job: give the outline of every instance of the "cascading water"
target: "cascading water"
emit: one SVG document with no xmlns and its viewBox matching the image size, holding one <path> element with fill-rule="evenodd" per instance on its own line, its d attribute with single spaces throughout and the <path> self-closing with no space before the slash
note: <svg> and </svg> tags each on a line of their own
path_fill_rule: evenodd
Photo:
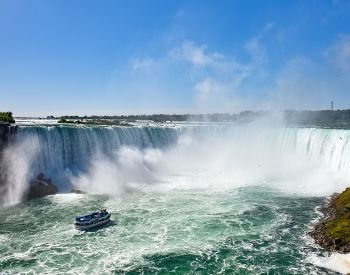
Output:
<svg viewBox="0 0 350 275">
<path fill-rule="evenodd" d="M 346 266 L 338 259 L 328 258 L 307 236 L 310 223 L 319 216 L 315 210 L 331 192 L 343 190 L 349 183 L 347 177 L 350 166 L 350 131 L 325 129 L 265 127 L 254 125 L 208 124 L 178 124 L 180 125 L 122 127 L 42 125 L 19 126 L 16 145 L 17 149 L 14 159 L 22 158 L 31 164 L 27 168 L 32 176 L 41 171 L 52 178 L 61 190 L 72 185 L 96 195 L 59 194 L 19 206 L 6 207 L 0 214 L 0 246 L 1 252 L 0 267 L 6 274 L 31 271 L 35 273 L 64 273 L 68 272 L 85 273 L 157 273 L 200 273 L 205 271 L 209 273 L 289 273 L 293 274 L 330 272 L 329 267 L 341 272 L 347 272 Z M 98 232 L 83 233 L 74 231 L 71 222 L 75 214 L 88 212 L 101 206 L 108 207 L 116 224 Z M 28 140 L 37 145 L 35 153 L 24 150 Z M 23 221 L 29 221 L 27 225 L 23 227 Z"/>
<path fill-rule="evenodd" d="M 90 160 L 98 154 L 110 157 L 114 151 L 123 146 L 129 146 L 141 149 L 154 148 L 163 149 L 175 145 L 181 136 L 187 135 L 194 139 L 207 136 L 218 136 L 225 135 L 231 138 L 232 143 L 238 140 L 246 139 L 246 133 L 242 133 L 241 127 L 235 127 L 224 125 L 173 127 L 103 127 L 97 126 L 93 127 L 77 126 L 25 126 L 19 127 L 17 137 L 17 144 L 21 144 L 31 137 L 39 145 L 36 159 L 32 161 L 33 174 L 43 172 L 49 176 L 59 180 L 66 180 L 65 175 L 76 174 L 89 168 Z M 314 159 L 323 161 L 334 168 L 340 170 L 346 170 L 350 168 L 350 131 L 346 130 L 319 129 L 313 128 L 279 128 L 277 129 L 269 129 L 269 136 L 256 136 L 254 140 L 266 139 L 258 141 L 264 146 L 274 146 L 279 149 L 285 150 Z M 256 131 L 250 131 L 251 135 L 256 135 Z"/>
<path fill-rule="evenodd" d="M 87 127 L 83 126 L 79 127 L 75 126 L 26 126 L 19 127 L 17 135 L 17 145 L 22 143 L 29 138 L 35 139 L 40 144 L 37 158 L 32 164 L 32 169 L 38 172 L 40 171 L 54 178 L 58 178 L 67 172 L 74 173 L 86 170 L 90 160 L 94 155 L 99 154 L 109 155 L 116 149 L 124 145 L 134 146 L 139 148 L 154 147 L 161 148 L 175 141 L 179 132 L 172 128 L 142 127 Z"/>
<path fill-rule="evenodd" d="M 337 170 L 350 170 L 350 131 L 348 130 L 329 129 L 311 128 L 287 128 L 282 131 L 280 142 L 284 147 L 293 148 L 296 153 L 305 155 L 309 157 L 323 161 L 330 165 Z"/>
</svg>

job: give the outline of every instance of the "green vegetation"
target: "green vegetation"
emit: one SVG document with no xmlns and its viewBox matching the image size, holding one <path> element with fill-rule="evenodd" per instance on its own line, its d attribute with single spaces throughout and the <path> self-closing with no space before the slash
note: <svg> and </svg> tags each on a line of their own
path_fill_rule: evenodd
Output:
<svg viewBox="0 0 350 275">
<path fill-rule="evenodd" d="M 14 118 L 13 120 L 12 112 L 0 112 L 0 122 L 16 123 L 15 122 Z"/>
<path fill-rule="evenodd" d="M 61 118 L 58 122 L 58 123 L 67 124 L 73 124 L 92 125 L 108 125 L 127 126 L 134 126 L 124 121 L 114 120 L 93 119 L 87 119 L 73 120 L 69 120 L 63 117 L 61 117 Z"/>
<path fill-rule="evenodd" d="M 60 123 L 74 123 L 74 121 L 68 120 L 64 119 L 66 118 L 62 118 L 57 122 Z"/>
<path fill-rule="evenodd" d="M 241 119 L 245 121 L 248 117 L 251 118 L 256 117 L 263 114 L 263 112 L 255 112 L 245 111 L 238 115 L 234 114 L 221 113 L 207 114 L 154 114 L 148 115 L 144 114 L 138 115 L 130 115 L 108 116 L 95 116 L 97 115 L 79 117 L 81 116 L 63 116 L 60 118 L 64 119 L 79 120 L 77 119 L 90 120 L 102 120 L 107 121 L 114 120 L 116 121 L 121 120 L 129 122 L 134 122 L 138 120 L 148 120 L 156 122 L 179 121 L 236 121 Z"/>
<path fill-rule="evenodd" d="M 94 124 L 92 123 L 88 123 L 84 121 L 80 120 L 68 120 L 64 118 L 62 118 L 57 122 L 59 123 L 74 124 Z"/>
<path fill-rule="evenodd" d="M 272 113 L 265 111 L 244 111 L 237 114 L 229 113 L 196 114 L 152 114 L 148 115 L 144 114 L 136 115 L 101 116 L 94 115 L 90 116 L 62 116 L 61 119 L 78 120 L 123 120 L 129 122 L 133 122 L 137 120 L 148 120 L 156 122 L 179 121 L 201 121 L 224 122 L 249 122 L 255 119 L 265 117 Z M 312 111 L 304 110 L 306 111 L 286 110 L 281 112 L 282 117 L 287 124 L 292 126 L 315 127 L 350 129 L 350 109 L 346 110 L 334 110 L 336 111 L 328 110 Z"/>
<path fill-rule="evenodd" d="M 348 214 L 344 214 L 332 220 L 327 222 L 325 225 L 325 232 L 328 238 L 335 240 L 340 240 L 342 244 L 343 243 L 350 243 L 350 215 Z"/>
<path fill-rule="evenodd" d="M 334 204 L 335 212 L 331 219 L 327 220 L 325 224 L 325 233 L 328 238 L 335 240 L 344 244 L 350 244 L 350 188 L 347 189 L 335 198 Z"/>
<path fill-rule="evenodd" d="M 193 114 L 154 114 L 124 115 L 110 116 L 112 115 L 100 116 L 96 115 L 88 116 L 60 116 L 58 123 L 82 124 L 99 125 L 121 125 L 125 126 L 129 122 L 135 122 L 139 120 L 147 120 L 161 123 L 165 122 L 180 121 L 194 121 L 227 122 L 232 122 L 243 123 L 250 122 L 256 119 L 265 117 L 271 114 L 271 112 L 265 111 L 244 111 L 236 114 L 232 113 Z M 293 126 L 310 127 L 336 128 L 345 129 L 350 129 L 350 109 L 346 110 L 335 110 L 303 111 L 289 110 L 281 111 L 281 116 L 287 125 Z M 0 121 L 14 123 L 11 112 L 0 112 Z M 57 119 L 53 116 L 48 116 L 47 119 Z"/>
<path fill-rule="evenodd" d="M 347 206 L 349 206 L 350 200 L 350 188 L 348 188 L 344 191 L 336 198 L 335 203 L 336 209 L 339 211 L 347 209 Z"/>
</svg>

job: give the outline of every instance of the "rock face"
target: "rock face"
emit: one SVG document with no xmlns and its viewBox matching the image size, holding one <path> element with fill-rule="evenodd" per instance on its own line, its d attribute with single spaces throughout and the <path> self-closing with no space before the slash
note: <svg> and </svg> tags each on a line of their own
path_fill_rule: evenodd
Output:
<svg viewBox="0 0 350 275">
<path fill-rule="evenodd" d="M 3 147 L 5 142 L 6 142 L 8 138 L 7 137 L 9 129 L 10 124 L 8 123 L 4 123 L 0 122 L 0 148 L 2 148 Z"/>
<path fill-rule="evenodd" d="M 53 184 L 50 178 L 45 178 L 44 174 L 40 173 L 35 180 L 32 181 L 26 194 L 25 195 L 25 200 L 29 200 L 46 196 L 56 194 L 58 191 L 57 187 Z"/>
<path fill-rule="evenodd" d="M 324 214 L 324 218 L 320 222 L 314 226 L 313 230 L 309 233 L 314 239 L 316 243 L 325 248 L 331 251 L 336 251 L 342 253 L 350 253 L 350 188 L 348 188 L 340 194 L 336 194 L 332 196 L 326 206 L 321 209 L 322 213 Z"/>
<path fill-rule="evenodd" d="M 0 206 L 4 203 L 5 197 L 8 191 L 9 186 L 8 181 L 7 171 L 6 167 L 7 161 L 4 156 L 4 152 L 7 147 L 15 140 L 15 135 L 17 130 L 17 126 L 16 125 L 12 125 L 9 123 L 0 122 Z"/>
<path fill-rule="evenodd" d="M 15 135 L 17 130 L 17 126 L 16 125 L 12 125 L 9 123 L 4 122 L 0 122 L 0 150 L 4 149 L 4 148 L 14 135 Z"/>
<path fill-rule="evenodd" d="M 87 192 L 77 189 L 75 189 L 73 188 L 70 192 L 70 193 L 83 194 L 87 194 Z"/>
<path fill-rule="evenodd" d="M 16 138 L 17 126 L 9 123 L 4 122 L 0 122 L 0 205 L 4 205 L 6 195 L 10 187 L 9 184 L 7 170 L 6 168 L 7 160 L 5 156 L 4 151 L 15 142 Z M 48 195 L 55 194 L 58 192 L 57 187 L 53 184 L 49 178 L 45 178 L 44 174 L 40 173 L 36 179 L 31 182 L 27 191 L 23 197 L 24 200 L 28 200 L 42 197 Z"/>
</svg>

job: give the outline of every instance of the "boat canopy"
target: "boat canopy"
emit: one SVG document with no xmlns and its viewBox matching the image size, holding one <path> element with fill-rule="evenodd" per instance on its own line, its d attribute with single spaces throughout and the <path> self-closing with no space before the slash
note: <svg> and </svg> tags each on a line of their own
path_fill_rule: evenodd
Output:
<svg viewBox="0 0 350 275">
<path fill-rule="evenodd" d="M 88 222 L 95 219 L 100 218 L 102 218 L 108 215 L 108 212 L 106 211 L 102 211 L 100 212 L 95 212 L 88 215 L 82 216 L 80 216 L 76 217 L 76 221 L 79 222 Z"/>
</svg>

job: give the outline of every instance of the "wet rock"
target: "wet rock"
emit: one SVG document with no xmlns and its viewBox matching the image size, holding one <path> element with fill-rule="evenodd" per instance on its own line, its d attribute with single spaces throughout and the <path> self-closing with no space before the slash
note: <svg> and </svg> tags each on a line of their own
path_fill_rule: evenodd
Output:
<svg viewBox="0 0 350 275">
<path fill-rule="evenodd" d="M 29 187 L 29 188 L 25 195 L 25 200 L 29 200 L 44 197 L 44 196 L 56 194 L 58 191 L 57 187 L 53 184 L 51 179 L 49 178 L 45 178 L 44 174 L 40 173 L 35 180 L 31 181 Z"/>
<path fill-rule="evenodd" d="M 3 122 L 0 121 L 0 151 L 4 149 L 5 147 L 9 142 L 9 141 L 13 140 L 14 137 L 17 131 L 17 126 L 9 123 Z"/>
<path fill-rule="evenodd" d="M 350 253 L 350 213 L 349 209 L 350 203 L 350 188 L 348 188 L 340 194 L 334 194 L 326 204 L 321 210 L 324 216 L 313 228 L 309 235 L 314 238 L 315 242 L 324 248 L 330 251 L 334 251 L 342 253 Z"/>
<path fill-rule="evenodd" d="M 80 189 L 75 189 L 73 188 L 70 192 L 70 193 L 83 194 L 87 194 L 87 192 L 79 190 Z"/>
<path fill-rule="evenodd" d="M 9 123 L 0 121 L 0 206 L 4 204 L 6 200 L 6 195 L 8 192 L 10 187 L 9 185 L 7 169 L 7 161 L 5 157 L 5 152 L 10 145 L 15 141 L 16 132 L 17 130 L 17 126 Z"/>
</svg>

